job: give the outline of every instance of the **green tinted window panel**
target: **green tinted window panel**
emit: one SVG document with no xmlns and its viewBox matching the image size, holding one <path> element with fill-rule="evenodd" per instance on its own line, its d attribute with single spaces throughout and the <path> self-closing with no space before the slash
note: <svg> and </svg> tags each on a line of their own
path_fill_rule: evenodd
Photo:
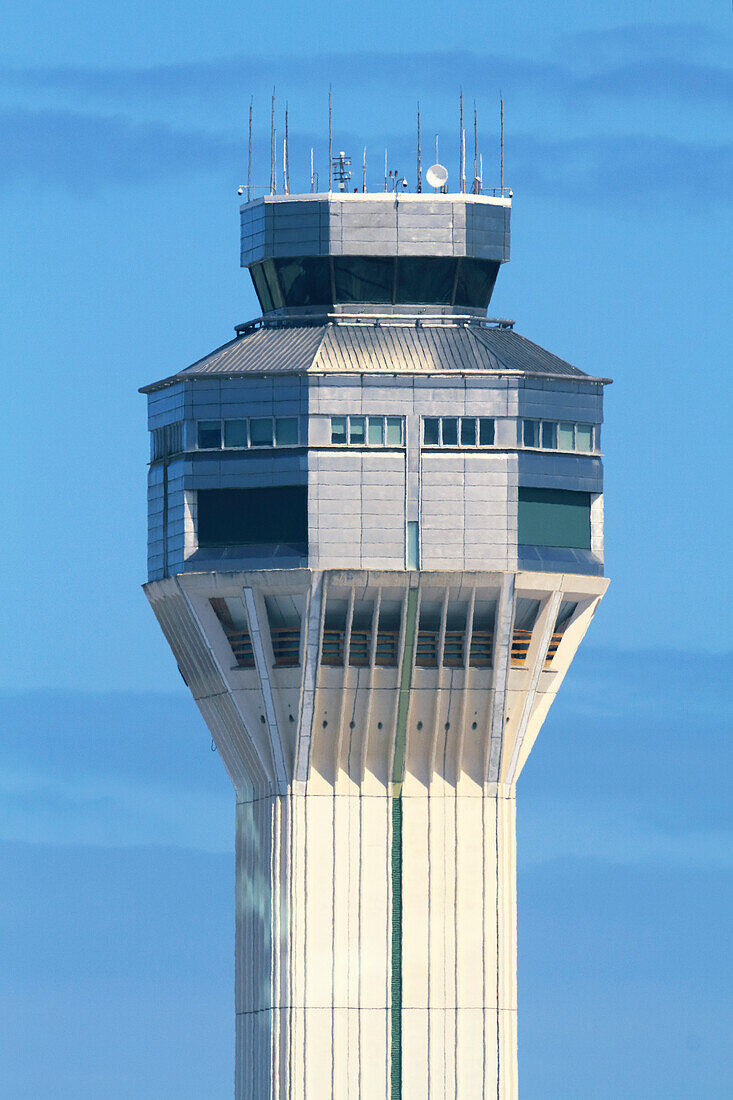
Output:
<svg viewBox="0 0 733 1100">
<path fill-rule="evenodd" d="M 590 493 L 574 491 L 528 488 L 520 488 L 518 522 L 519 533 L 518 542 L 523 545 L 576 548 L 589 550 L 591 546 L 590 507 Z"/>
</svg>

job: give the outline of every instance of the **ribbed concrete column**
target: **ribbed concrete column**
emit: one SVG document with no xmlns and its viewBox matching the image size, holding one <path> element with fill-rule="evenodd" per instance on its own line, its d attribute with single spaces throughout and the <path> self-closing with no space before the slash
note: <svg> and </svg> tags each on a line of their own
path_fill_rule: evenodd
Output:
<svg viewBox="0 0 733 1100">
<path fill-rule="evenodd" d="M 487 794 L 458 795 L 446 788 L 437 793 L 402 797 L 401 917 L 392 905 L 393 800 L 389 795 L 273 796 L 237 806 L 237 1100 L 321 1100 L 325 1097 L 382 1100 L 398 1095 L 407 1100 L 473 1100 L 516 1097 L 516 944 L 514 798 Z M 400 1046 L 401 1092 L 394 1090 L 392 1009 L 396 976 L 401 988 Z M 393 975 L 395 936 L 401 941 L 400 975 Z"/>
</svg>

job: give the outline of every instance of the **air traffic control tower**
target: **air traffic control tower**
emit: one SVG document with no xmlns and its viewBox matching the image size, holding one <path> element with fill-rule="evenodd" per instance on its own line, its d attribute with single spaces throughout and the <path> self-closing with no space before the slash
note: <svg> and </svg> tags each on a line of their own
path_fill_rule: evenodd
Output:
<svg viewBox="0 0 733 1100">
<path fill-rule="evenodd" d="M 486 314 L 500 265 L 509 259 L 510 199 L 503 194 L 332 193 L 258 197 L 241 207 L 241 261 L 251 274 L 263 315 L 237 328 L 235 338 L 180 372 L 147 386 L 152 452 L 149 474 L 149 579 L 144 589 L 236 791 L 236 1100 L 511 1100 L 517 1096 L 515 786 L 539 730 L 603 594 L 602 378 L 589 376 Z"/>
</svg>

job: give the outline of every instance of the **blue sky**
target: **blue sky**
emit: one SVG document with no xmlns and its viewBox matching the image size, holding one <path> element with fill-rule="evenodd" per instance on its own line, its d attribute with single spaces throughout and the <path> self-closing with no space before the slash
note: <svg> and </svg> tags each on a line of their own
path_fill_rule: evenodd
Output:
<svg viewBox="0 0 733 1100">
<path fill-rule="evenodd" d="M 6 0 L 0 22 L 0 208 L 6 413 L 2 438 L 7 520 L 0 743 L 0 942 L 10 945 L 0 984 L 1 1097 L 227 1097 L 232 1076 L 232 805 L 226 778 L 140 590 L 145 561 L 145 408 L 136 387 L 177 370 L 224 341 L 257 307 L 238 262 L 237 187 L 246 176 L 246 116 L 251 94 L 255 105 L 255 183 L 266 183 L 269 94 L 277 87 L 279 122 L 289 100 L 293 183 L 306 184 L 309 146 L 326 173 L 327 86 L 334 85 L 335 144 L 358 158 L 367 145 L 371 186 L 378 185 L 385 145 L 392 165 L 414 179 L 414 110 L 419 98 L 427 136 L 439 131 L 441 156 L 456 179 L 458 89 L 478 104 L 485 182 L 498 183 L 498 96 L 506 100 L 506 180 L 514 190 L 512 261 L 500 274 L 491 313 L 517 318 L 517 330 L 592 373 L 610 376 L 605 426 L 608 595 L 519 784 L 521 1064 L 524 1099 L 723 1096 L 733 1089 L 720 1049 L 726 1020 L 724 907 L 730 905 L 730 820 L 723 777 L 730 768 L 730 410 L 728 368 L 730 356 L 730 11 L 717 2 L 466 3 L 446 7 L 369 2 L 354 12 L 324 4 L 238 7 L 218 1 L 115 5 L 109 0 Z"/>
</svg>

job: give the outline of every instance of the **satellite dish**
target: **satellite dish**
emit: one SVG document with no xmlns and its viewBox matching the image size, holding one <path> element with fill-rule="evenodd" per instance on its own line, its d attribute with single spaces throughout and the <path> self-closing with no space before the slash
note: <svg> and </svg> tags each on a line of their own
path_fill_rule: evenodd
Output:
<svg viewBox="0 0 733 1100">
<path fill-rule="evenodd" d="M 434 188 L 439 189 L 443 188 L 446 184 L 448 179 L 448 172 L 446 168 L 437 162 L 436 164 L 427 169 L 426 176 L 426 181 L 428 185 Z"/>
</svg>

